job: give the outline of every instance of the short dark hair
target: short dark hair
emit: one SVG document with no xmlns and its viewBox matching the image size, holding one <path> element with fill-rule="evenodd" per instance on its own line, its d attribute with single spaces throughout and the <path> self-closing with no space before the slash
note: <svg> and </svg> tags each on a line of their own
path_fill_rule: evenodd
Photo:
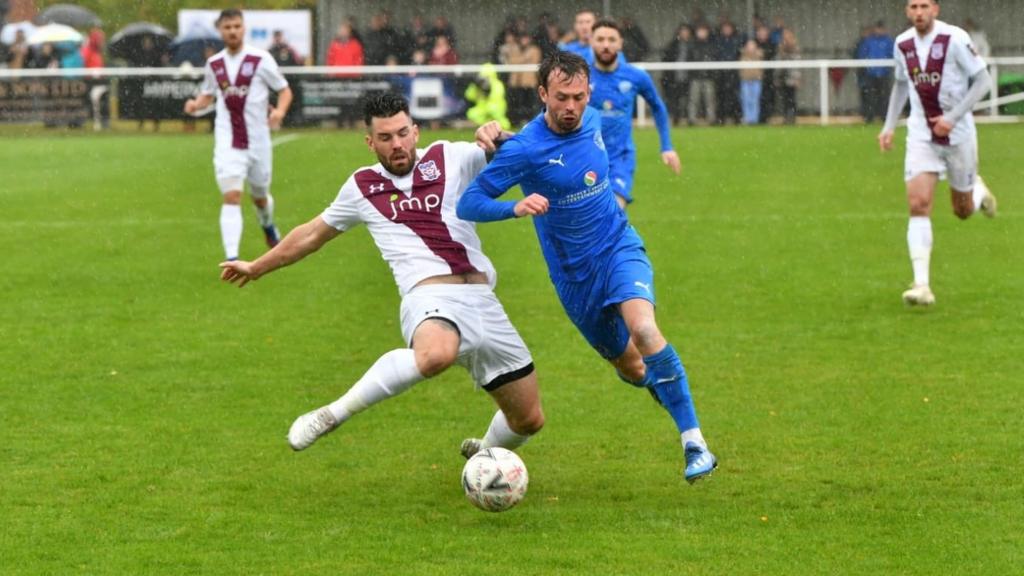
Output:
<svg viewBox="0 0 1024 576">
<path fill-rule="evenodd" d="M 389 118 L 399 113 L 403 112 L 409 115 L 409 105 L 407 100 L 402 96 L 394 92 L 385 92 L 367 97 L 363 110 L 364 116 L 364 121 L 367 128 L 371 126 L 373 118 Z"/>
<path fill-rule="evenodd" d="M 561 51 L 554 51 L 543 59 L 540 65 L 538 73 L 538 80 L 540 85 L 547 89 L 548 85 L 548 79 L 553 71 L 557 71 L 563 76 L 570 79 L 578 75 L 582 74 L 589 84 L 590 77 L 588 63 L 580 56 L 571 52 Z"/>
<path fill-rule="evenodd" d="M 242 19 L 243 15 L 241 10 L 236 8 L 230 8 L 222 10 L 216 21 L 216 25 L 219 26 L 221 22 L 225 20 L 237 18 Z"/>
<path fill-rule="evenodd" d="M 588 13 L 592 15 L 597 18 L 601 15 L 597 11 L 591 8 L 587 7 L 577 11 L 574 17 L 583 14 Z"/>
<path fill-rule="evenodd" d="M 600 28 L 608 28 L 616 30 L 622 37 L 622 28 L 620 24 L 613 19 L 609 18 L 602 18 L 597 20 L 592 27 L 592 31 L 595 31 Z"/>
</svg>

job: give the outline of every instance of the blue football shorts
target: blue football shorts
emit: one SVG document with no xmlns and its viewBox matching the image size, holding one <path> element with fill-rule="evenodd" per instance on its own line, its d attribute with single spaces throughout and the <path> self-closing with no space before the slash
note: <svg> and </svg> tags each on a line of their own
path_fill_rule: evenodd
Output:
<svg viewBox="0 0 1024 576">
<path fill-rule="evenodd" d="M 633 201 L 632 189 L 634 176 L 636 167 L 636 155 L 634 150 L 627 150 L 609 157 L 610 166 L 609 171 L 609 177 L 613 192 L 626 200 L 627 204 Z"/>
</svg>

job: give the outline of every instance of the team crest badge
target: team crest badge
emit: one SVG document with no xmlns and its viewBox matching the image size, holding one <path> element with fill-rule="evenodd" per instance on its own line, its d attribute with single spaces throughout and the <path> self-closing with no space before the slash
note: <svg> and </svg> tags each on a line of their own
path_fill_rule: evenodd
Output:
<svg viewBox="0 0 1024 576">
<path fill-rule="evenodd" d="M 253 76 L 255 69 L 253 62 L 244 62 L 241 69 L 240 74 L 246 77 Z"/>
<path fill-rule="evenodd" d="M 441 177 L 441 172 L 433 159 L 429 161 L 418 165 L 417 167 L 422 177 L 426 181 L 434 181 Z"/>
<path fill-rule="evenodd" d="M 633 86 L 631 82 L 627 80 L 623 80 L 618 84 L 618 88 L 621 93 L 626 94 L 631 90 Z"/>
<path fill-rule="evenodd" d="M 944 45 L 939 43 L 937 43 L 932 45 L 931 50 L 931 58 L 934 60 L 939 60 L 943 58 L 945 54 Z"/>
<path fill-rule="evenodd" d="M 597 176 L 596 172 L 592 171 L 588 171 L 584 176 L 584 183 L 589 187 L 594 185 L 597 181 Z"/>
</svg>

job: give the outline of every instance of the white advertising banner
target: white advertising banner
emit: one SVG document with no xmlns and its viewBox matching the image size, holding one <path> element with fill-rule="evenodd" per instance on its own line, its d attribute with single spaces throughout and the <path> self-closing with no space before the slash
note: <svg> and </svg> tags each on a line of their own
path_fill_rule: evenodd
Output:
<svg viewBox="0 0 1024 576">
<path fill-rule="evenodd" d="M 280 30 L 283 34 L 284 38 L 301 60 L 305 60 L 311 57 L 313 50 L 312 16 L 310 10 L 243 10 L 246 32 L 246 42 L 260 48 L 267 49 L 273 44 L 273 32 Z M 178 11 L 178 35 L 190 34 L 198 30 L 215 30 L 215 22 L 221 11 L 215 10 L 184 9 Z"/>
</svg>

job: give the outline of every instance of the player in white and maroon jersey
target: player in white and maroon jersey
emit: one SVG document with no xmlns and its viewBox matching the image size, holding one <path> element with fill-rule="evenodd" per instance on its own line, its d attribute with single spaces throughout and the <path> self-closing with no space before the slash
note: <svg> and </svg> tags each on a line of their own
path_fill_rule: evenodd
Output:
<svg viewBox="0 0 1024 576">
<path fill-rule="evenodd" d="M 386 93 L 367 101 L 364 117 L 368 130 L 366 141 L 380 163 L 357 170 L 342 187 L 334 202 L 321 214 L 290 232 L 279 244 L 254 262 L 230 261 L 222 263 L 222 279 L 242 286 L 276 269 L 297 262 L 343 232 L 364 223 L 391 269 L 402 298 L 400 318 L 403 336 L 409 347 L 386 352 L 339 400 L 299 417 L 291 427 L 287 438 L 293 450 L 302 450 L 367 407 L 396 395 L 458 363 L 468 370 L 477 385 L 489 392 L 499 407 L 483 439 L 467 439 L 460 450 L 467 458 L 480 449 L 493 446 L 515 449 L 540 429 L 544 422 L 532 357 L 493 292 L 495 269 L 481 249 L 474 223 L 458 219 L 454 211 L 460 196 L 486 163 L 485 151 L 473 144 L 440 141 L 417 150 L 418 129 L 409 116 L 408 103 L 399 95 Z"/>
<path fill-rule="evenodd" d="M 193 114 L 207 107 L 216 99 L 214 169 L 223 200 L 220 217 L 221 235 L 226 258 L 230 260 L 238 257 L 243 225 L 241 197 L 245 182 L 249 182 L 250 192 L 268 245 L 273 247 L 281 238 L 273 220 L 274 201 L 270 191 L 272 171 L 272 153 L 270 129 L 279 127 L 292 101 L 292 92 L 273 58 L 267 51 L 243 44 L 245 30 L 241 11 L 228 8 L 219 15 L 217 25 L 226 48 L 208 59 L 199 95 L 185 103 L 185 113 Z M 268 114 L 270 90 L 278 93 L 278 104 Z"/>
<path fill-rule="evenodd" d="M 932 245 L 932 227 L 930 217 L 936 184 L 940 178 L 949 180 L 955 215 L 964 220 L 980 209 L 988 218 L 996 215 L 996 200 L 977 174 L 978 159 L 976 130 L 972 114 L 973 108 L 990 89 L 991 79 L 984 63 L 964 30 L 938 20 L 939 10 L 938 0 L 907 0 L 906 13 L 913 26 L 896 38 L 894 53 L 896 75 L 885 125 L 878 138 L 882 152 L 891 150 L 897 121 L 909 97 L 911 103 L 905 164 L 905 178 L 910 214 L 907 239 L 914 277 L 913 285 L 903 293 L 903 301 L 911 305 L 932 305 L 936 300 L 930 288 L 929 268 Z"/>
</svg>

